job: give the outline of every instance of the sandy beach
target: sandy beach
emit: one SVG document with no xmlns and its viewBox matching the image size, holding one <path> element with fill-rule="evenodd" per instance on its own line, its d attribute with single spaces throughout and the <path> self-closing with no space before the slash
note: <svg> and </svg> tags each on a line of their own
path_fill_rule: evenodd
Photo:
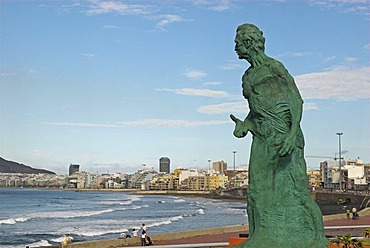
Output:
<svg viewBox="0 0 370 248">
<path fill-rule="evenodd" d="M 207 243 L 213 243 L 228 242 L 230 237 L 239 237 L 239 235 L 244 235 L 248 233 L 248 225 L 234 225 L 236 226 L 231 226 L 219 228 L 212 228 L 171 233 L 151 235 L 149 230 L 148 234 L 151 236 L 154 245 L 192 244 Z M 347 219 L 346 214 L 327 215 L 323 217 L 325 227 L 330 229 L 325 229 L 325 234 L 328 238 L 338 235 L 345 235 L 350 234 L 355 237 L 363 235 L 363 228 L 355 229 L 354 228 L 340 229 L 332 228 L 339 226 L 357 226 L 370 225 L 370 208 L 367 208 L 359 212 L 360 218 L 355 220 L 351 219 Z M 106 248 L 131 247 L 140 246 L 140 238 L 129 238 L 127 239 L 119 239 L 103 240 L 91 242 L 75 243 L 67 247 L 80 248 Z"/>
</svg>

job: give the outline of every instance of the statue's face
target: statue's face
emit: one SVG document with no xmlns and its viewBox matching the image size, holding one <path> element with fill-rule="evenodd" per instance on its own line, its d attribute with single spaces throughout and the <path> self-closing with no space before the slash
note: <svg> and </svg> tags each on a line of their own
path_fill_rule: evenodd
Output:
<svg viewBox="0 0 370 248">
<path fill-rule="evenodd" d="M 244 37 L 238 32 L 236 35 L 234 42 L 235 42 L 235 50 L 240 60 L 241 59 L 245 59 L 249 61 L 250 57 L 251 40 L 247 37 Z"/>
</svg>

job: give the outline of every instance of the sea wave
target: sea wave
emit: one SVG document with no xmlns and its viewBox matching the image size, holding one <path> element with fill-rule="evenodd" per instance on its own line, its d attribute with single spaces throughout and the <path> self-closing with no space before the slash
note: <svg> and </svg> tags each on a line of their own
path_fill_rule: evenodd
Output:
<svg viewBox="0 0 370 248">
<path fill-rule="evenodd" d="M 97 229 L 81 229 L 74 231 L 72 235 L 84 236 L 87 237 L 100 236 L 108 234 L 114 234 L 119 233 L 128 232 L 128 229 L 124 228 L 119 228 L 121 229 L 111 229 L 107 230 Z"/>
<path fill-rule="evenodd" d="M 4 220 L 0 220 L 0 226 L 3 225 L 12 225 L 16 224 L 20 222 L 24 222 L 28 221 L 32 219 L 68 219 L 72 218 L 89 217 L 96 215 L 99 215 L 112 212 L 118 210 L 116 209 L 104 209 L 106 210 L 92 211 L 60 211 L 48 212 L 38 213 L 27 215 L 22 217 L 18 217 L 6 219 Z"/>
<path fill-rule="evenodd" d="M 149 227 L 155 227 L 163 225 L 168 225 L 175 221 L 177 221 L 184 218 L 183 217 L 182 215 L 178 215 L 180 216 L 175 216 L 168 219 L 152 223 L 147 225 Z"/>
<path fill-rule="evenodd" d="M 184 217 L 188 217 L 193 216 L 206 214 L 205 213 L 203 208 L 200 208 L 190 213 L 184 214 L 183 215 Z"/>
<path fill-rule="evenodd" d="M 25 244 L 19 245 L 2 245 L 1 248 L 23 248 L 27 246 L 31 248 L 36 247 L 44 247 L 51 246 L 53 245 L 48 242 L 50 241 L 45 240 L 41 240 L 30 244 L 24 245 Z"/>
<path fill-rule="evenodd" d="M 0 226 L 4 224 L 6 224 L 10 225 L 15 224 L 18 222 L 24 222 L 30 219 L 31 218 L 20 217 L 18 218 L 13 218 L 2 220 L 0 220 Z"/>
<path fill-rule="evenodd" d="M 46 240 L 42 240 L 38 241 L 28 245 L 30 247 L 39 247 L 48 246 L 52 246 L 52 244 L 51 244 Z"/>
<path fill-rule="evenodd" d="M 109 201 L 99 202 L 100 205 L 130 205 L 134 202 L 131 200 L 125 200 L 123 201 Z"/>
<path fill-rule="evenodd" d="M 56 243 L 62 243 L 60 242 L 64 241 L 66 236 L 64 235 L 62 236 L 61 236 L 57 238 L 56 238 L 49 240 Z M 73 240 L 73 236 L 69 237 Z"/>
</svg>

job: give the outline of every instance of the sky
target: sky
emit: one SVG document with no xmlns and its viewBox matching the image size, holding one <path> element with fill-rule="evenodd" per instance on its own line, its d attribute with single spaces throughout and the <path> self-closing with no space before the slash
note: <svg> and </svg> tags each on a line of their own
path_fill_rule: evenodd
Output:
<svg viewBox="0 0 370 248">
<path fill-rule="evenodd" d="M 234 150 L 236 169 L 247 168 L 250 154 L 251 135 L 239 140 L 233 136 L 234 123 L 228 118 L 231 113 L 243 120 L 248 112 L 248 105 L 241 93 L 241 77 L 249 65 L 247 61 L 239 59 L 234 50 L 234 40 L 237 26 L 252 22 L 262 30 L 266 39 L 266 54 L 282 62 L 294 78 L 304 100 L 304 109 L 301 124 L 305 138 L 305 154 L 308 169 L 318 169 L 320 161 L 329 160 L 339 156 L 339 137 L 341 144 L 341 152 L 344 159 L 360 159 L 370 164 L 370 98 L 369 33 L 370 5 L 368 0 L 287 1 L 281 0 L 262 1 L 202 0 L 153 1 L 99 0 L 84 1 L 0 0 L 0 157 L 38 168 L 51 170 L 59 174 L 67 174 L 70 163 L 80 164 L 80 170 L 99 173 L 134 172 L 145 167 L 158 170 L 159 158 L 170 157 L 172 170 L 176 168 L 194 168 L 207 170 L 211 162 L 223 160 L 228 163 L 228 168 L 234 168 Z"/>
</svg>

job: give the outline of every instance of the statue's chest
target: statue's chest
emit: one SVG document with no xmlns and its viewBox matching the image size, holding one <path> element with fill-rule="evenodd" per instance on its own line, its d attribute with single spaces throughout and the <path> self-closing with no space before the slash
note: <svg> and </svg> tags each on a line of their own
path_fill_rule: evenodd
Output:
<svg viewBox="0 0 370 248">
<path fill-rule="evenodd" d="M 243 85 L 242 83 L 243 93 L 244 97 L 248 99 L 251 97 L 251 94 L 264 95 L 265 95 L 266 91 L 267 91 L 271 90 L 268 88 L 272 87 L 273 88 L 274 81 L 276 81 L 276 79 L 272 73 L 268 68 L 264 67 L 257 70 L 257 69 L 251 71 L 247 71 L 243 76 Z"/>
<path fill-rule="evenodd" d="M 258 71 L 247 73 L 243 76 L 243 94 L 246 99 L 248 99 L 251 104 L 274 105 L 278 101 L 282 101 L 288 97 L 284 89 L 284 84 L 281 80 L 278 75 L 274 74 L 268 69 L 261 69 Z"/>
</svg>

